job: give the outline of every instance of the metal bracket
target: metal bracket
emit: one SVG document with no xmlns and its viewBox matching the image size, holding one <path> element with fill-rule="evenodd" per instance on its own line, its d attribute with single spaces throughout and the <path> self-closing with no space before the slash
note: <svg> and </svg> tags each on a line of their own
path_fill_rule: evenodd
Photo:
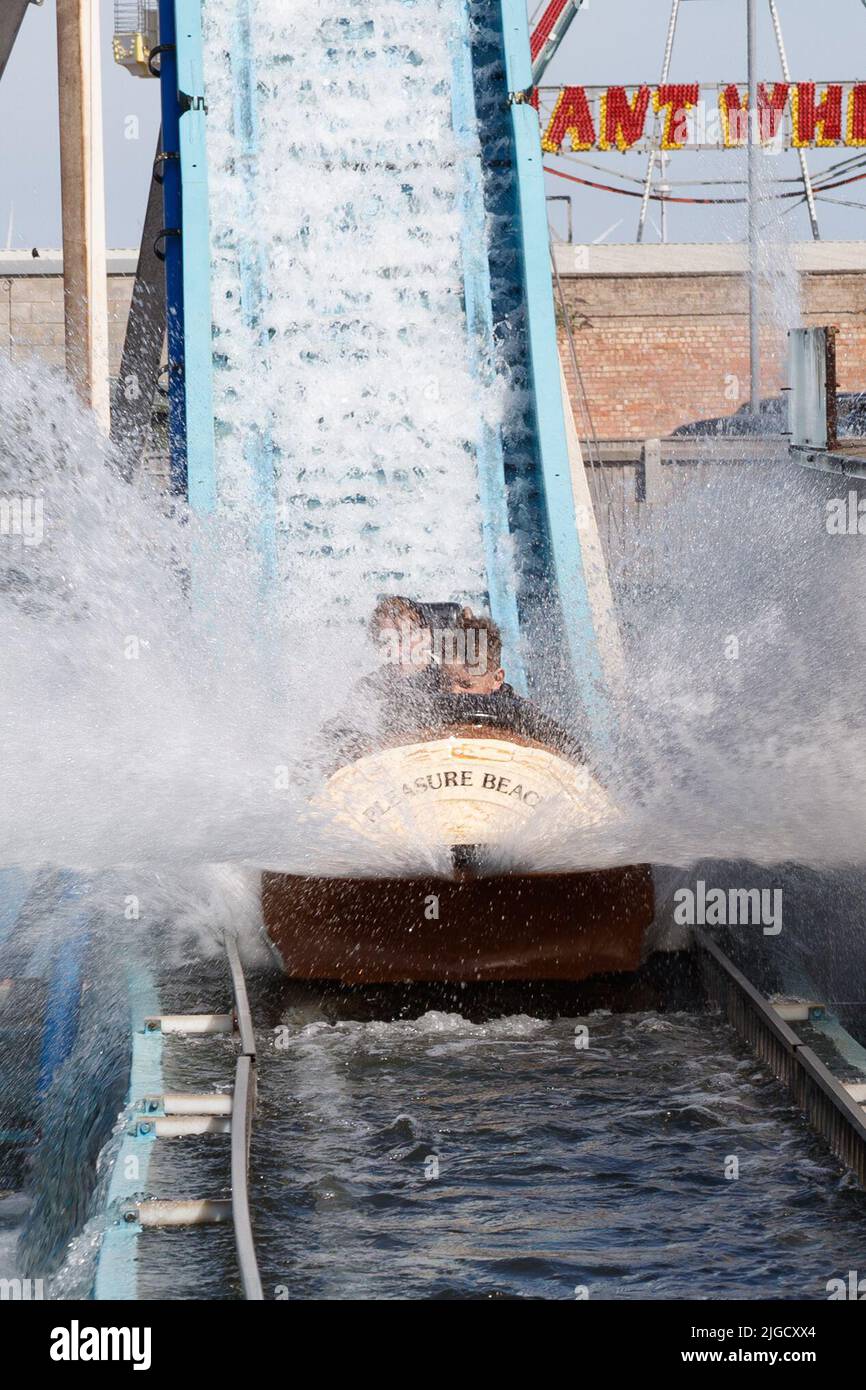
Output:
<svg viewBox="0 0 866 1390">
<path fill-rule="evenodd" d="M 178 90 L 178 102 L 181 116 L 186 114 L 191 111 L 200 111 L 206 115 L 208 110 L 204 96 L 192 96 L 184 91 Z"/>
<path fill-rule="evenodd" d="M 159 44 L 150 50 L 147 62 L 148 69 L 152 76 L 156 77 L 160 77 L 160 67 L 154 68 L 153 63 L 154 58 L 164 52 L 174 52 L 177 46 L 173 44 Z"/>
<path fill-rule="evenodd" d="M 153 164 L 152 177 L 154 181 L 161 185 L 164 180 L 164 173 L 158 170 L 158 166 L 167 161 L 173 160 L 175 161 L 179 160 L 179 153 L 175 151 L 161 151 L 156 157 Z"/>
<path fill-rule="evenodd" d="M 159 243 L 170 236 L 177 237 L 181 236 L 181 228 L 164 228 L 159 231 L 153 242 L 154 253 L 159 260 L 164 262 L 166 258 L 166 254 L 164 250 L 160 248 Z"/>
</svg>

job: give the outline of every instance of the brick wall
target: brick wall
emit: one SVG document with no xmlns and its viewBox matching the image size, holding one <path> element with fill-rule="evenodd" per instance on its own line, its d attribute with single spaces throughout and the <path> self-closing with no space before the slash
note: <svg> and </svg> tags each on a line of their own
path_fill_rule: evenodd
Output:
<svg viewBox="0 0 866 1390">
<path fill-rule="evenodd" d="M 574 343 L 597 434 L 603 440 L 658 437 L 690 421 L 734 413 L 749 397 L 748 291 L 742 272 L 714 273 L 630 274 L 561 273 L 565 301 L 571 318 Z M 839 390 L 866 390 L 866 269 L 834 271 L 804 271 L 798 275 L 804 325 L 837 324 L 837 358 Z M 761 330 L 762 396 L 774 395 L 785 382 L 785 332 L 768 324 Z M 560 348 L 575 409 L 579 410 L 575 375 L 560 312 Z"/>
</svg>

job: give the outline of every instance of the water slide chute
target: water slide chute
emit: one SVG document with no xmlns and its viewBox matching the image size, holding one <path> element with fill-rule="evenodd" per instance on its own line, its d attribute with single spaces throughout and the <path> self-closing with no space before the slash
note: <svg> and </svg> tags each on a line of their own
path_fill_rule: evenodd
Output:
<svg viewBox="0 0 866 1390">
<path fill-rule="evenodd" d="M 339 16 L 308 10 L 320 62 L 334 61 L 317 75 L 305 71 L 290 19 L 263 0 L 216 7 L 212 0 L 161 0 L 177 46 L 162 65 L 163 128 L 177 142 L 166 161 L 166 223 L 176 217 L 179 235 L 166 238 L 168 318 L 176 334 L 171 352 L 173 476 L 185 485 L 192 509 L 205 518 L 246 497 L 250 556 L 266 606 L 297 599 L 280 591 L 276 518 L 293 445 L 273 390 L 254 420 L 236 401 L 245 384 L 252 393 L 280 361 L 303 377 L 311 358 L 331 359 L 335 334 L 352 331 L 338 266 L 317 265 L 310 253 L 318 217 L 331 227 L 329 247 L 346 247 L 327 189 L 358 242 L 376 243 L 363 204 L 365 195 L 385 214 L 399 193 L 411 218 L 414 185 L 453 183 L 450 206 L 459 219 L 459 238 L 441 242 L 459 286 L 465 372 L 475 381 L 478 405 L 469 448 L 480 513 L 476 542 L 463 548 L 482 557 L 477 577 L 468 558 L 459 584 L 464 595 L 487 604 L 503 632 L 505 664 L 517 690 L 580 708 L 596 772 L 610 755 L 613 734 L 601 616 L 611 610 L 594 579 L 601 553 L 592 518 L 576 510 L 573 478 L 582 471 L 576 436 L 564 402 L 556 333 L 542 162 L 524 1 L 429 0 L 428 6 L 386 5 Z M 384 114 L 366 152 L 352 153 L 350 124 L 333 134 L 317 87 L 332 87 L 347 105 L 368 80 L 389 89 L 391 73 L 416 92 L 428 66 L 430 103 L 446 87 L 450 130 L 447 144 L 419 135 L 413 162 L 394 171 L 393 120 Z M 455 759 L 474 759 L 485 792 L 481 762 L 507 755 L 531 782 L 533 760 L 556 758 L 557 749 L 529 749 L 498 730 L 465 727 L 458 731 L 426 730 L 388 754 L 391 783 L 402 786 L 418 759 L 440 760 L 443 790 Z M 642 867 L 622 882 L 619 914 L 588 908 L 588 920 L 639 939 L 653 912 L 649 873 Z M 284 187 L 299 215 L 269 243 L 261 231 L 275 193 L 262 187 L 278 131 L 294 176 Z M 266 881 L 265 916 L 272 937 L 310 895 L 286 875 Z M 345 812 L 347 786 L 359 789 L 386 775 L 375 757 L 331 781 L 324 795 Z M 314 283 L 291 302 L 291 316 L 309 315 L 306 342 L 277 314 L 286 274 Z M 531 966 L 531 974 L 577 969 L 558 964 L 572 920 L 573 901 L 554 942 Z M 453 822 L 454 800 L 427 798 L 431 826 L 460 848 Z M 514 801 L 500 814 L 488 799 L 483 843 L 492 846 L 514 820 Z M 359 415 L 331 415 L 330 447 L 337 451 L 358 427 Z M 529 873 L 522 894 L 513 895 L 516 930 L 533 931 Z M 260 376 L 244 375 L 230 351 L 241 339 Z M 357 303 L 375 303 L 382 284 L 364 280 L 360 263 Z M 507 392 L 508 406 L 497 420 L 486 405 L 497 382 Z M 303 913 L 301 936 L 322 932 L 322 915 Z M 422 257 L 414 270 L 431 302 L 437 298 Z M 407 500 L 397 484 L 384 501 L 395 518 Z M 565 807 L 579 818 L 585 803 L 561 784 Z M 319 880 L 331 906 L 352 896 Z M 462 966 L 471 974 L 487 968 L 471 949 Z M 584 950 L 580 975 L 606 966 Z M 329 505 L 327 476 L 322 497 L 308 499 L 320 516 Z M 522 816 L 546 799 L 531 785 Z M 429 22 L 428 44 L 441 34 L 440 50 L 426 47 L 418 16 Z M 612 807 L 596 776 L 590 800 Z M 352 505 L 363 515 L 370 472 Z M 321 114 L 321 127 L 302 125 L 307 108 Z M 465 796 L 456 819 L 478 820 Z M 379 38 L 396 13 L 402 22 L 392 38 Z M 362 845 L 366 826 L 358 801 L 356 823 Z M 309 973 L 294 951 L 287 964 Z M 427 601 L 447 595 L 420 591 L 414 597 Z M 298 109 L 280 108 L 281 90 Z M 490 969 L 505 969 L 495 949 Z M 407 272 L 407 304 L 415 284 Z"/>
</svg>

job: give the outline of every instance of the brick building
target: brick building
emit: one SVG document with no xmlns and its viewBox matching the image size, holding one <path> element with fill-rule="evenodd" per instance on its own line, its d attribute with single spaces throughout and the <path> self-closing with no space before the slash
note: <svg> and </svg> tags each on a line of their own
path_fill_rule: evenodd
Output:
<svg viewBox="0 0 866 1390">
<path fill-rule="evenodd" d="M 731 414 L 749 399 L 749 336 L 745 249 L 737 244 L 581 246 L 561 244 L 556 247 L 557 265 L 570 318 L 576 351 L 596 433 L 602 439 L 640 439 L 663 435 L 690 421 Z M 838 386 L 841 391 L 866 390 L 866 242 L 793 243 L 779 252 L 782 275 L 762 286 L 768 321 L 761 331 L 763 396 L 776 394 L 785 381 L 785 334 L 781 322 L 795 323 L 798 310 L 805 325 L 838 324 L 837 353 Z M 576 383 L 564 324 L 560 321 L 560 346 L 569 388 L 576 400 Z"/>
</svg>

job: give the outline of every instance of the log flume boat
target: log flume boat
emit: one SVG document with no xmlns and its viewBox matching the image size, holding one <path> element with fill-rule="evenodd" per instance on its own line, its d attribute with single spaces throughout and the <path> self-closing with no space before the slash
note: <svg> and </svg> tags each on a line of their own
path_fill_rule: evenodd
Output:
<svg viewBox="0 0 866 1390">
<path fill-rule="evenodd" d="M 348 983 L 581 980 L 600 973 L 631 971 L 640 966 L 643 938 L 655 912 L 650 867 L 639 865 L 568 873 L 496 872 L 496 846 L 515 841 L 543 807 L 553 802 L 557 822 L 577 827 L 616 817 L 615 806 L 588 766 L 557 750 L 541 725 L 525 729 L 518 718 L 452 711 L 449 721 L 412 738 L 408 736 L 343 763 L 329 778 L 319 802 L 342 828 L 375 851 L 402 843 L 444 847 L 451 873 L 403 877 L 324 877 L 265 872 L 262 878 L 262 912 L 267 935 L 289 977 Z"/>
</svg>

